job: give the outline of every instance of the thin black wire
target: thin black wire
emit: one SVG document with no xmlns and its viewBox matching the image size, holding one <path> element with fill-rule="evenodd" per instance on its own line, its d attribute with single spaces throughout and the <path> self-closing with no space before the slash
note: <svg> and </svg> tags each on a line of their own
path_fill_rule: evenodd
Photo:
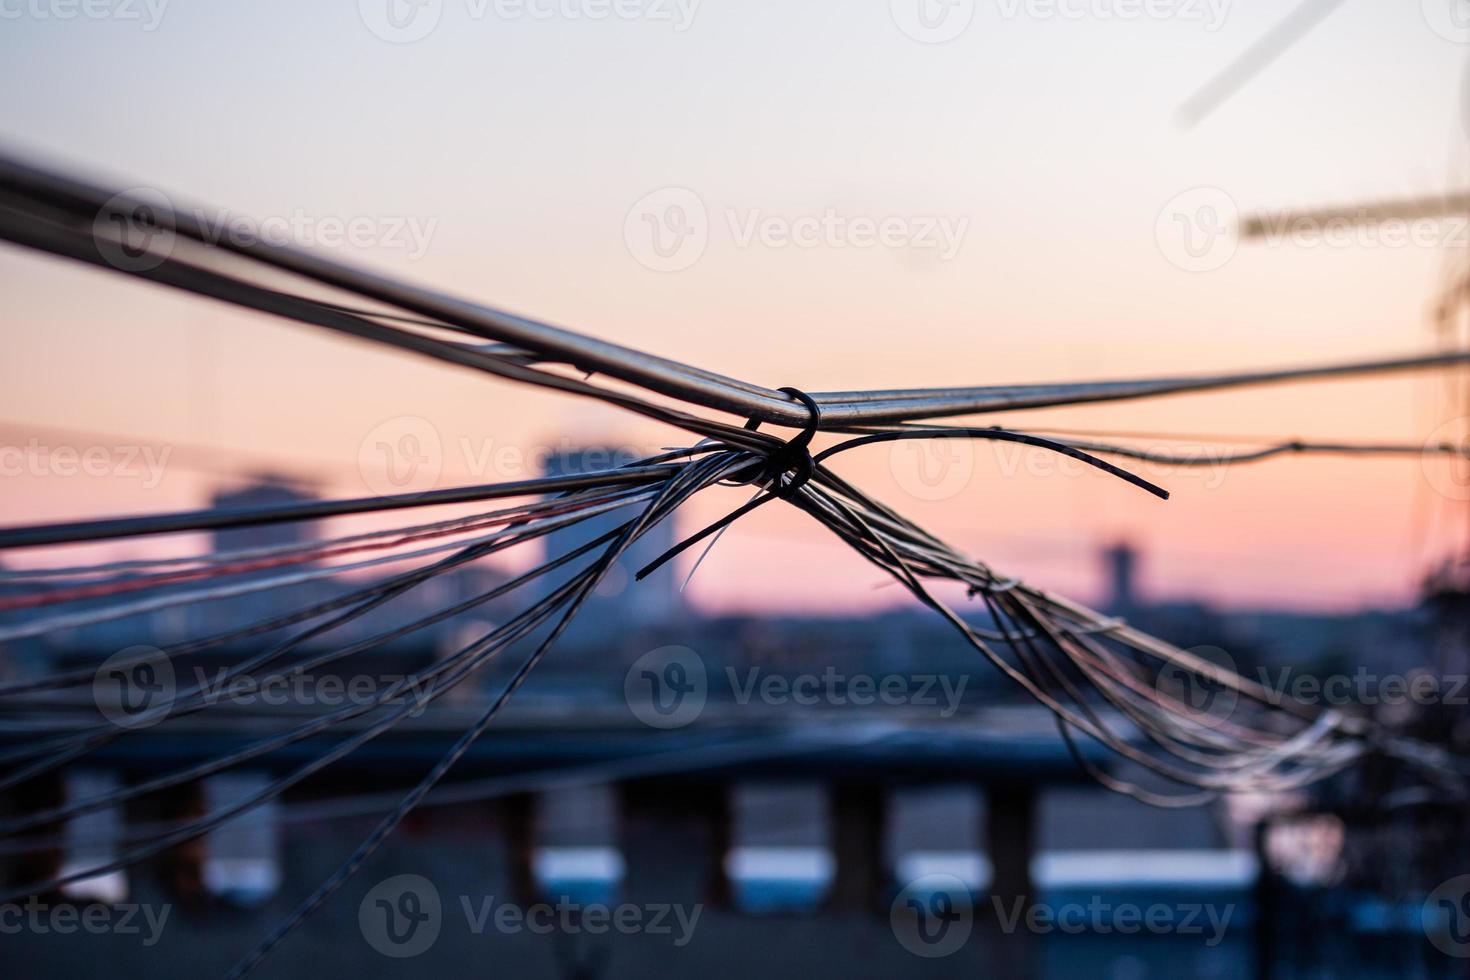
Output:
<svg viewBox="0 0 1470 980">
<path fill-rule="evenodd" d="M 1016 442 L 1066 454 L 1165 498 L 1163 489 L 1090 454 L 1088 449 L 1120 456 L 1145 451 L 1115 446 L 1092 447 L 1004 430 L 903 426 L 867 433 L 812 457 L 805 445 L 821 424 L 811 398 L 787 391 L 812 414 L 807 430 L 791 442 L 654 404 L 630 394 L 533 368 L 556 358 L 501 345 L 472 347 L 403 329 L 388 322 L 491 337 L 475 322 L 416 318 L 328 303 L 274 290 L 215 268 L 222 263 L 189 260 L 197 245 L 186 242 L 156 268 L 135 274 L 145 279 L 514 381 L 592 398 L 689 431 L 714 443 L 678 454 L 690 458 L 624 484 L 656 493 L 637 518 L 612 533 L 602 554 L 551 594 L 441 664 L 413 676 L 431 680 L 431 698 L 439 697 L 498 654 L 551 622 L 549 631 L 480 718 L 329 879 L 243 959 L 232 976 L 247 973 L 343 884 L 455 764 L 549 650 L 608 567 L 634 540 L 701 490 L 727 480 L 764 488 L 746 507 L 686 542 L 683 547 L 781 495 L 906 587 L 922 603 L 948 619 L 971 644 L 1055 715 L 1071 748 L 1071 727 L 1176 783 L 1206 788 L 1289 786 L 1339 770 L 1359 756 L 1374 730 L 1325 713 L 1308 718 L 1309 728 L 1262 746 L 1253 744 L 1254 728 L 1208 734 L 1168 704 L 1139 697 L 1106 669 L 1105 651 L 1086 638 L 1097 633 L 1135 653 L 1188 668 L 1259 700 L 1258 686 L 1087 610 L 993 574 L 846 483 L 821 464 L 837 452 L 881 442 L 918 438 L 975 438 Z M 0 235 L 26 245 L 100 266 L 106 263 L 87 227 L 97 208 L 85 192 L 57 181 L 21 179 L 8 164 L 0 188 Z M 455 307 L 413 298 L 386 282 L 373 285 L 295 253 L 276 255 L 236 249 L 241 255 L 427 317 Z M 188 826 L 194 836 L 276 795 L 392 727 L 411 706 L 400 705 L 379 721 L 234 807 Z M 927 591 L 923 578 L 954 581 L 983 596 L 1021 667 L 999 656 L 978 632 Z M 1074 681 L 1074 672 L 1135 721 L 1157 749 L 1184 766 L 1157 758 L 1108 728 Z M 942 398 L 943 393 L 859 392 L 857 400 L 915 402 L 913 417 L 937 413 L 922 397 Z M 766 397 L 765 389 L 650 357 L 648 363 Z M 397 595 L 390 587 L 364 595 L 358 606 L 313 629 L 328 630 Z M 1124 395 L 1141 383 L 1121 382 L 1054 397 L 1083 400 Z M 160 533 L 158 521 L 219 520 L 217 513 L 134 518 L 136 533 Z M 1418 746 L 1399 748 L 1406 761 L 1436 772 L 1443 762 Z M 285 734 L 309 737 L 347 719 L 333 712 Z M 129 852 L 116 867 L 179 841 L 181 830 Z M 318 502 L 323 506 L 362 505 L 362 512 L 387 509 L 380 499 Z M 67 528 L 17 529 L 49 544 Z M 584 369 L 597 368 L 596 358 L 575 356 L 563 361 Z M 605 490 L 616 482 L 592 473 L 586 486 Z M 1044 689 L 1058 685 L 1077 707 L 1076 711 Z M 545 481 L 525 481 L 522 493 L 548 492 Z M 123 525 L 91 521 L 91 530 L 109 534 Z M 253 671 L 273 661 L 269 652 L 247 661 Z M 264 522 L 272 516 L 258 512 L 232 517 Z M 60 810 L 22 819 L 55 820 Z M 100 873 L 88 868 L 68 881 Z M 1219 747 L 1219 758 L 1196 749 Z M 240 757 L 232 752 L 209 766 Z M 1319 378 L 1341 368 L 1317 370 Z"/>
<path fill-rule="evenodd" d="M 396 827 L 445 775 L 478 738 L 555 642 L 600 579 L 628 546 L 649 527 L 663 519 L 686 498 L 723 478 L 729 462 L 716 457 L 687 467 L 685 473 L 670 480 L 667 488 L 607 549 L 590 570 L 551 632 L 520 667 L 499 696 L 431 771 L 379 825 L 338 870 L 289 916 L 244 957 L 227 976 L 227 980 L 238 980 L 253 971 L 273 949 L 297 928 L 351 877 Z"/>
<path fill-rule="evenodd" d="M 505 595 L 529 582 L 572 561 L 614 537 L 617 531 L 610 531 L 495 588 L 407 624 L 336 650 L 319 654 L 284 671 L 273 672 L 255 680 L 260 683 L 307 672 L 343 658 L 371 650 Z M 277 646 L 229 669 L 221 680 L 225 682 L 247 675 L 274 661 L 309 640 L 339 626 L 436 575 L 491 552 L 483 546 L 475 546 L 434 566 L 402 575 L 390 588 L 334 620 L 293 637 Z M 315 733 L 314 722 L 268 740 L 248 745 L 221 759 L 189 771 L 189 778 L 163 777 L 119 791 L 106 802 L 118 802 L 220 771 Z M 58 765 L 51 752 L 72 742 L 84 752 L 106 745 L 128 733 L 112 723 L 105 723 L 55 741 L 38 750 L 19 750 L 28 754 L 42 753 L 47 757 L 3 779 L 0 788 L 20 783 Z M 0 836 L 38 824 L 99 808 L 100 804 L 83 808 L 82 801 L 44 814 L 42 819 L 33 814 L 10 821 L 0 821 Z M 211 706 L 203 685 L 198 685 L 170 704 L 167 720 L 175 720 Z M 374 707 L 420 684 L 424 675 L 413 675 L 398 682 L 378 697 Z M 334 723 L 362 714 L 351 706 L 325 716 Z M 71 761 L 79 756 L 73 752 L 63 761 Z M 506 548 L 530 537 L 505 543 Z M 534 536 L 550 533 L 548 528 Z"/>
</svg>

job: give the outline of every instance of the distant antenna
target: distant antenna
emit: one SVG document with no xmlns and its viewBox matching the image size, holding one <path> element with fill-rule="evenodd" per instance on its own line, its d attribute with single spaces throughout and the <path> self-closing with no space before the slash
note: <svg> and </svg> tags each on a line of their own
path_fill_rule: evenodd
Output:
<svg viewBox="0 0 1470 980">
<path fill-rule="evenodd" d="M 1298 222 L 1307 222 L 1319 227 L 1331 222 L 1345 221 L 1358 226 L 1369 226 L 1391 221 L 1413 221 L 1465 214 L 1470 208 L 1470 190 L 1430 196 L 1340 205 L 1302 210 L 1279 210 L 1268 215 L 1260 214 L 1246 219 L 1241 226 L 1240 235 L 1243 240 L 1257 239 L 1269 236 L 1273 230 Z"/>
<path fill-rule="evenodd" d="M 1186 126 L 1196 125 L 1236 93 L 1308 33 L 1344 0 L 1304 0 L 1299 5 L 1185 102 L 1179 109 L 1179 116 Z"/>
</svg>

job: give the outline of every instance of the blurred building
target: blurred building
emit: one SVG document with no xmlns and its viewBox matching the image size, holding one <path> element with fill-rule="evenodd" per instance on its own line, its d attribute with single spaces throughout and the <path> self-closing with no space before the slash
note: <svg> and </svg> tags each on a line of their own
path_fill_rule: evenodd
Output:
<svg viewBox="0 0 1470 980">
<path fill-rule="evenodd" d="M 211 535 L 214 552 L 288 546 L 309 543 L 317 538 L 318 522 L 308 521 L 287 522 L 217 530 Z M 308 502 L 317 498 L 316 494 L 303 491 L 281 478 L 267 474 L 258 477 L 241 489 L 216 492 L 211 500 L 211 508 L 224 510 L 266 506 L 280 506 Z"/>
<path fill-rule="evenodd" d="M 1108 582 L 1107 607 L 1117 614 L 1125 617 L 1138 607 L 1135 579 L 1136 575 L 1138 554 L 1136 549 L 1132 544 L 1125 541 L 1106 548 L 1103 554 Z"/>
<path fill-rule="evenodd" d="M 677 543 L 673 517 L 651 528 L 628 548 L 585 603 L 567 635 L 569 643 L 579 645 L 592 637 L 606 640 L 632 630 L 661 625 L 680 619 L 687 611 L 674 563 L 669 563 L 641 581 L 635 581 L 637 572 Z M 631 504 L 551 533 L 545 539 L 545 560 L 561 557 L 637 517 L 641 504 Z M 572 475 L 624 465 L 635 460 L 630 451 L 600 445 L 548 455 L 543 474 L 548 477 Z M 549 595 L 600 553 L 600 549 L 543 577 L 537 595 Z"/>
</svg>

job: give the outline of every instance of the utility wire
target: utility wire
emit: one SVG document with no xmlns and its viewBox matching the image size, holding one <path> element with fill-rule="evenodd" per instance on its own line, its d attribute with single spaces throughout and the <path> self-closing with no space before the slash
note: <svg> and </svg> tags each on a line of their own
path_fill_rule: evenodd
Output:
<svg viewBox="0 0 1470 980">
<path fill-rule="evenodd" d="M 1156 806 L 1194 805 L 1230 792 L 1286 792 L 1325 779 L 1372 755 L 1384 757 L 1442 793 L 1464 793 L 1465 763 L 1434 746 L 1392 736 L 1370 718 L 1283 699 L 1255 681 L 960 553 L 841 477 L 829 464 L 840 454 L 901 440 L 963 439 L 1008 442 L 1075 459 L 1161 499 L 1168 490 L 1099 457 L 1192 463 L 1186 453 L 1001 429 L 923 424 L 925 420 L 982 413 L 1441 369 L 1470 363 L 1470 350 L 1230 373 L 1078 383 L 806 393 L 757 385 L 352 268 L 302 250 L 266 244 L 213 243 L 198 216 L 123 197 L 129 208 L 153 208 L 144 243 L 102 217 L 116 213 L 115 192 L 0 157 L 0 239 L 493 377 L 604 403 L 688 432 L 698 443 L 611 470 L 425 493 L 198 511 L 0 529 L 0 549 L 45 546 L 168 533 L 242 527 L 521 497 L 538 499 L 461 518 L 316 543 L 133 564 L 74 565 L 63 575 L 15 577 L 0 641 L 35 636 L 146 612 L 277 590 L 355 572 L 418 564 L 343 596 L 180 646 L 170 658 L 295 625 L 304 629 L 230 668 L 232 677 L 262 680 L 310 671 L 434 625 L 577 560 L 571 576 L 462 649 L 390 686 L 371 703 L 328 712 L 207 761 L 105 794 L 0 820 L 2 838 L 208 776 L 289 744 L 342 732 L 346 736 L 243 801 L 140 841 L 107 863 L 18 888 L 25 895 L 116 869 L 203 834 L 298 785 L 396 726 L 413 706 L 391 702 L 416 683 L 435 701 L 521 642 L 530 646 L 494 699 L 332 875 L 240 961 L 231 977 L 247 975 L 352 876 L 413 809 L 426 800 L 544 658 L 606 572 L 630 546 L 708 488 L 735 485 L 759 488 L 747 504 L 665 552 L 651 568 L 778 499 L 813 519 L 948 623 L 973 650 L 1053 716 L 1067 745 L 1084 738 L 1169 784 L 1165 791 L 1126 782 L 1077 751 L 1079 765 L 1105 786 Z M 373 636 L 300 657 L 300 648 L 456 567 L 615 511 L 625 518 L 615 529 L 498 587 Z M 0 780 L 4 789 L 129 734 L 101 722 L 32 739 L 2 760 L 19 763 Z M 1240 463 L 1293 452 L 1463 455 L 1463 447 L 1297 440 L 1232 453 Z M 1223 720 L 1202 712 L 1176 680 L 1181 677 L 1227 690 L 1240 706 Z M 995 630 L 971 624 L 934 595 L 930 584 L 957 586 L 982 603 Z M 75 671 L 0 688 L 0 697 L 24 699 L 82 681 Z M 281 273 L 353 300 L 334 303 L 279 288 Z M 180 717 L 210 707 L 198 685 L 173 706 Z M 1289 18 L 1299 36 L 1309 12 L 1320 18 L 1331 5 L 1320 1 Z M 803 430 L 789 441 L 757 429 L 764 422 Z M 815 454 L 807 446 L 818 433 L 845 438 Z M 697 414 L 700 410 L 736 414 L 743 426 Z M 326 563 L 360 551 L 374 552 L 370 559 Z M 81 607 L 57 614 L 35 609 L 52 605 Z M 145 262 L 117 263 L 118 251 Z M 146 599 L 113 601 L 136 590 Z M 590 377 L 567 377 L 565 365 Z"/>
</svg>

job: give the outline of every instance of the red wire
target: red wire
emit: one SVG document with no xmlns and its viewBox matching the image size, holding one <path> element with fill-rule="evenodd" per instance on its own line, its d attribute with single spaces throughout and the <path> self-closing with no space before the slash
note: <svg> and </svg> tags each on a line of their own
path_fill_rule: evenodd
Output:
<svg viewBox="0 0 1470 980">
<path fill-rule="evenodd" d="M 391 539 L 348 546 L 326 547 L 264 559 L 224 564 L 202 569 L 197 569 L 28 595 L 0 598 L 0 612 L 41 607 L 86 599 L 106 597 L 166 585 L 276 568 L 365 551 L 379 550 L 501 524 L 526 521 L 525 515 L 506 515 L 478 520 L 453 527 L 420 532 Z M 560 507 L 539 511 L 537 516 L 555 516 L 586 507 L 586 501 L 575 501 Z"/>
</svg>

